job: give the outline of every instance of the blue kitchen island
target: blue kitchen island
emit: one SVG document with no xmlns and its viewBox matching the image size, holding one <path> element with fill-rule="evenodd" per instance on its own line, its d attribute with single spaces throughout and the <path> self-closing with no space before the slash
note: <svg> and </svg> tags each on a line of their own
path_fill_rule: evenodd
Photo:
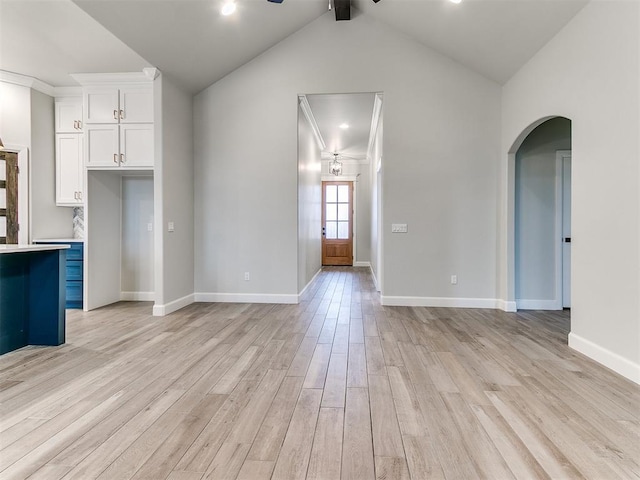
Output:
<svg viewBox="0 0 640 480">
<path fill-rule="evenodd" d="M 70 245 L 0 245 L 0 355 L 28 345 L 59 345 L 65 343 L 65 311 L 66 251 Z"/>
</svg>

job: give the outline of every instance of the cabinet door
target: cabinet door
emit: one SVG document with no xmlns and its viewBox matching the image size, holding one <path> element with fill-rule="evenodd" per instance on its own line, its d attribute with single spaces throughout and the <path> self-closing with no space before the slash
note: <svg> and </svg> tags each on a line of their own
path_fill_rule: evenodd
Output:
<svg viewBox="0 0 640 480">
<path fill-rule="evenodd" d="M 82 113 L 82 97 L 57 100 L 55 102 L 55 127 L 56 133 L 77 133 L 82 131 L 83 116 Z"/>
<path fill-rule="evenodd" d="M 120 125 L 120 151 L 121 155 L 120 159 L 122 167 L 131 167 L 146 166 L 153 167 L 154 163 L 153 124 L 127 124 L 125 125 Z"/>
<path fill-rule="evenodd" d="M 153 114 L 153 100 L 152 89 L 146 86 L 142 87 L 132 87 L 122 87 L 120 90 L 120 110 L 119 115 L 120 119 L 120 123 L 149 123 L 154 121 Z"/>
<path fill-rule="evenodd" d="M 116 88 L 92 87 L 87 87 L 84 92 L 85 117 L 84 119 L 86 124 L 95 123 L 118 123 L 120 114 L 119 99 L 119 90 Z"/>
<path fill-rule="evenodd" d="M 85 127 L 85 161 L 87 167 L 101 166 L 102 167 L 118 167 L 120 162 L 118 134 L 118 125 L 97 125 L 87 124 Z"/>
<path fill-rule="evenodd" d="M 82 204 L 83 178 L 82 149 L 82 134 L 56 134 L 56 204 L 60 206 L 75 206 Z"/>
</svg>

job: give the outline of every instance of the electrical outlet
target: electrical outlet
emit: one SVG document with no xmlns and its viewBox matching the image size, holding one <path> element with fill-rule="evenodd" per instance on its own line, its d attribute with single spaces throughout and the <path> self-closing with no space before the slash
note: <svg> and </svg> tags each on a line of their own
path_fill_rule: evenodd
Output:
<svg viewBox="0 0 640 480">
<path fill-rule="evenodd" d="M 246 281 L 250 281 L 250 272 L 245 272 L 244 275 L 244 280 Z"/>
<path fill-rule="evenodd" d="M 451 284 L 455 285 L 459 282 L 458 281 L 457 275 L 451 275 Z"/>
<path fill-rule="evenodd" d="M 152 223 L 148 223 L 147 226 L 147 230 L 148 232 L 152 232 L 153 230 L 153 225 Z"/>
<path fill-rule="evenodd" d="M 174 232 L 175 228 L 174 222 L 168 222 L 168 232 Z"/>
<path fill-rule="evenodd" d="M 408 232 L 408 228 L 407 224 L 392 224 L 392 233 L 406 233 Z"/>
</svg>

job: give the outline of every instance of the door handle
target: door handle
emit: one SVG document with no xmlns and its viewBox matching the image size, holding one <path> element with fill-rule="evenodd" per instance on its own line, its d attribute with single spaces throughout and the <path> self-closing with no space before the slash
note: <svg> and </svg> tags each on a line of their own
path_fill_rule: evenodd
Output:
<svg viewBox="0 0 640 480">
<path fill-rule="evenodd" d="M 565 237 L 564 240 L 565 243 L 571 243 L 571 237 Z"/>
<path fill-rule="evenodd" d="M 322 230 L 322 236 L 325 236 L 325 228 L 323 225 Z"/>
</svg>

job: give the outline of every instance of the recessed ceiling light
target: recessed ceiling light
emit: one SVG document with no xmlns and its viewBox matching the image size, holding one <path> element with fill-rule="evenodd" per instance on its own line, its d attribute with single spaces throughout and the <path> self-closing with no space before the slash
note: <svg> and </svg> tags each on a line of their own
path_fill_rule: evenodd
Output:
<svg viewBox="0 0 640 480">
<path fill-rule="evenodd" d="M 462 0 L 450 0 L 451 3 L 457 4 L 461 3 Z"/>
<path fill-rule="evenodd" d="M 348 129 L 349 127 L 349 125 L 345 123 L 342 123 L 339 127 L 339 128 L 344 129 Z"/>
<path fill-rule="evenodd" d="M 226 16 L 230 15 L 235 12 L 236 8 L 236 4 L 232 1 L 227 1 L 229 2 L 224 3 L 222 7 L 221 12 L 222 15 Z"/>
</svg>

